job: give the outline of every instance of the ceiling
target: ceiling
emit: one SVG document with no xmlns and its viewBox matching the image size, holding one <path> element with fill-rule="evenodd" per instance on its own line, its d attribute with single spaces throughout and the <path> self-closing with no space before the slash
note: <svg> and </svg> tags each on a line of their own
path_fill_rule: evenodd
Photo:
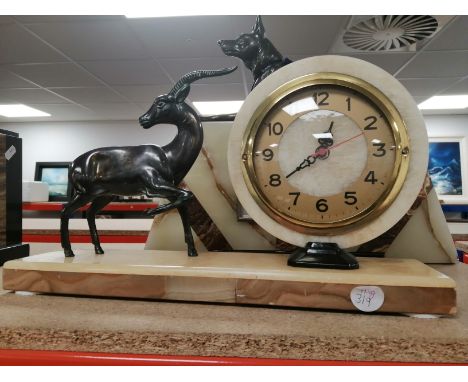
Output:
<svg viewBox="0 0 468 382">
<path fill-rule="evenodd" d="M 228 76 L 201 80 L 192 85 L 190 101 L 227 100 L 242 100 L 247 95 L 253 81 L 250 73 L 237 59 L 225 56 L 215 42 L 219 39 L 229 39 L 251 30 L 256 16 L 212 16 L 136 19 L 128 19 L 123 16 L 0 16 L 0 104 L 22 103 L 49 113 L 52 117 L 20 118 L 0 118 L 0 122 L 43 120 L 49 121 L 134 120 L 147 110 L 156 96 L 167 92 L 183 74 L 196 69 L 215 69 L 239 64 L 239 70 Z M 363 53 L 343 49 L 341 39 L 344 30 L 363 18 L 349 16 L 263 16 L 267 36 L 282 54 L 294 60 L 316 55 L 331 54 L 345 54 L 360 58 L 375 64 L 395 75 L 411 93 L 418 103 L 436 94 L 468 94 L 468 16 L 445 16 L 443 25 L 435 36 L 428 41 L 405 51 Z M 449 112 L 468 113 L 467 110 Z"/>
</svg>

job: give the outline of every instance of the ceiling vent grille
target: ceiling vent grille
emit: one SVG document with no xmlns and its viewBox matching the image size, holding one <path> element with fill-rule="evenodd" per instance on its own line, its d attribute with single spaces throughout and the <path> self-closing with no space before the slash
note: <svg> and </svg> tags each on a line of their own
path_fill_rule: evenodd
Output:
<svg viewBox="0 0 468 382">
<path fill-rule="evenodd" d="M 377 16 L 367 20 L 360 22 L 347 30 L 343 36 L 343 42 L 349 47 L 363 51 L 380 51 L 398 49 L 404 48 L 429 37 L 436 31 L 438 27 L 438 22 L 433 16 L 415 16 L 402 15 L 398 16 Z"/>
</svg>

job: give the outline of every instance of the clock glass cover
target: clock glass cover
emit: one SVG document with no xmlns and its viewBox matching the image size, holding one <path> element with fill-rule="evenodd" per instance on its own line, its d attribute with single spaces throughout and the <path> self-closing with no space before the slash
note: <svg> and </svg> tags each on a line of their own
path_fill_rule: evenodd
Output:
<svg viewBox="0 0 468 382">
<path fill-rule="evenodd" d="M 275 92 L 259 107 L 246 131 L 242 153 L 243 173 L 250 192 L 264 211 L 275 220 L 299 232 L 316 233 L 325 230 L 332 233 L 338 230 L 346 230 L 351 224 L 363 222 L 376 217 L 392 202 L 401 188 L 408 170 L 409 144 L 405 126 L 396 110 L 384 95 L 364 81 L 348 76 L 323 75 L 300 79 L 284 85 Z"/>
</svg>

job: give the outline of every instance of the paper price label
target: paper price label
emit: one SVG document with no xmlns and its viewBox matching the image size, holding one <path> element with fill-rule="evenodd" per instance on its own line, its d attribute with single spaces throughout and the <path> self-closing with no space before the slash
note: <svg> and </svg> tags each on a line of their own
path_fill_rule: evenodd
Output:
<svg viewBox="0 0 468 382">
<path fill-rule="evenodd" d="M 16 152 L 16 148 L 12 145 L 5 153 L 5 158 L 8 160 L 10 160 Z"/>
<path fill-rule="evenodd" d="M 361 311 L 368 312 L 376 311 L 383 305 L 384 301 L 384 292 L 380 287 L 376 286 L 357 286 L 351 290 L 350 297 L 352 302 L 355 307 Z"/>
</svg>

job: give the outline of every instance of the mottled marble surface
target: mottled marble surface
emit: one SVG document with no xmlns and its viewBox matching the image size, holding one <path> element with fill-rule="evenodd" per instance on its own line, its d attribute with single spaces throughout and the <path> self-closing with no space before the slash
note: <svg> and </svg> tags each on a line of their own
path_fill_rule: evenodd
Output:
<svg viewBox="0 0 468 382">
<path fill-rule="evenodd" d="M 459 311 L 454 318 L 421 319 L 412 317 L 386 314 L 342 313 L 314 310 L 245 307 L 241 306 L 162 302 L 39 295 L 23 296 L 9 293 L 0 296 L 0 348 L 31 349 L 184 355 L 286 358 L 323 360 L 358 360 L 436 362 L 468 362 L 468 265 L 458 264 L 434 267 L 457 281 Z"/>
<path fill-rule="evenodd" d="M 14 271 L 27 271 L 96 274 L 166 276 L 226 279 L 269 280 L 298 282 L 401 286 L 452 288 L 456 285 L 450 278 L 417 260 L 409 259 L 359 258 L 360 268 L 355 270 L 325 269 L 313 269 L 287 266 L 287 254 L 232 252 L 202 252 L 196 257 L 188 257 L 185 251 L 123 250 L 108 250 L 104 255 L 96 255 L 93 251 L 77 249 L 74 257 L 64 257 L 62 251 L 49 252 L 6 262 L 3 267 L 5 272 L 9 270 L 14 279 Z"/>
</svg>

